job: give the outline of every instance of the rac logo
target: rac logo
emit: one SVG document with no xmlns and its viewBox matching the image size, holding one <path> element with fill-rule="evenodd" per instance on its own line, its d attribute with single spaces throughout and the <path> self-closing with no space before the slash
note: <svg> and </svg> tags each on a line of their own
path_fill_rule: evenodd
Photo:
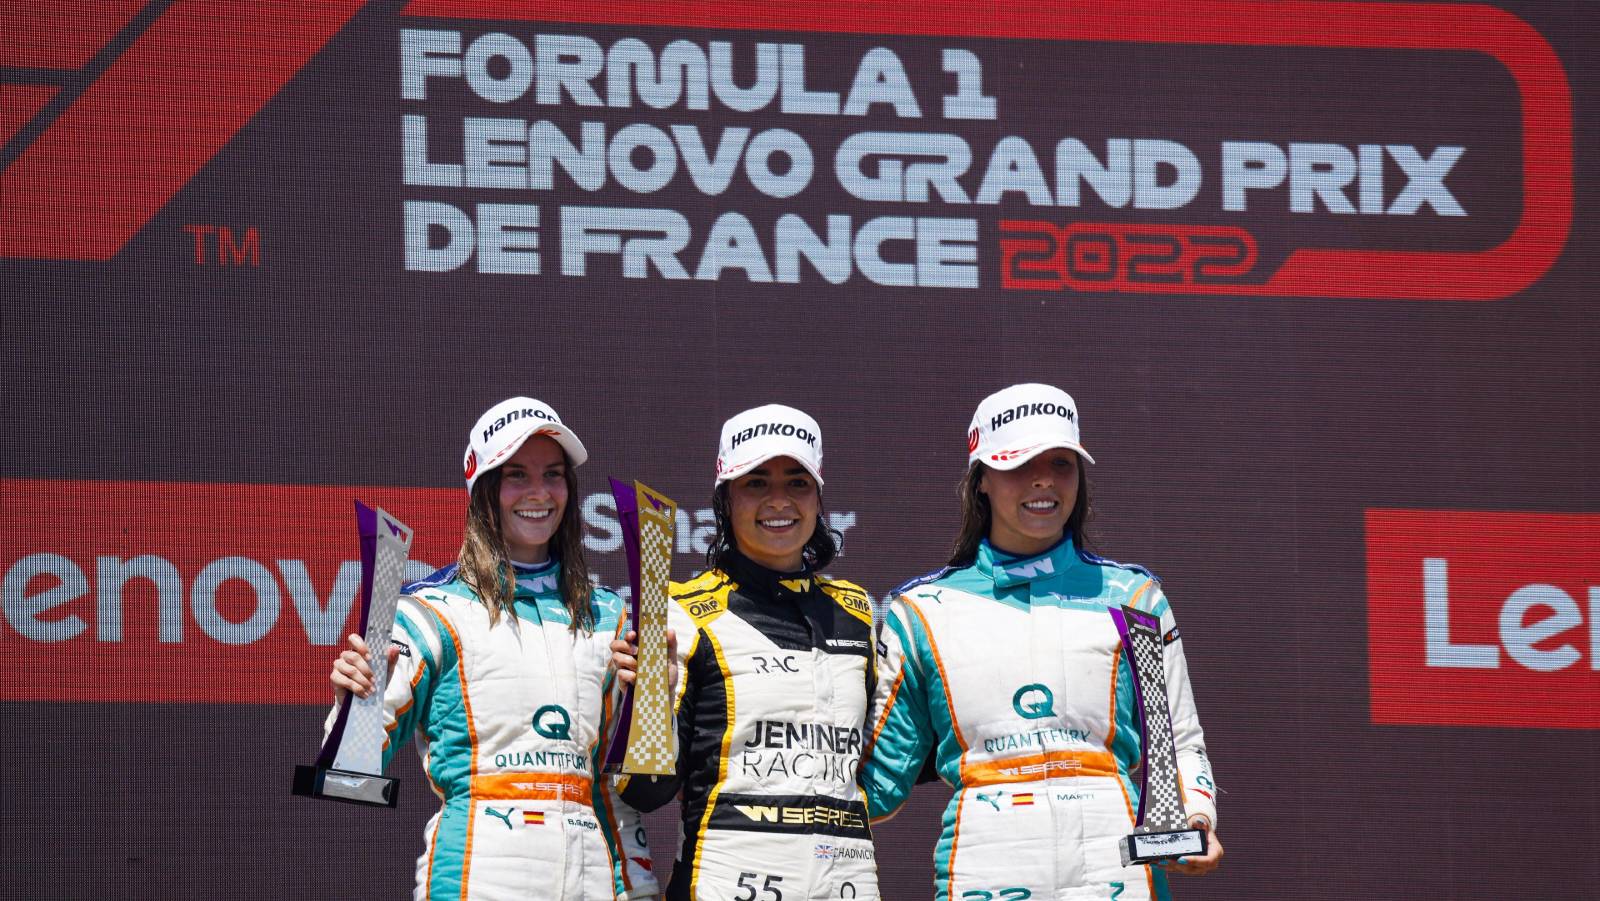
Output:
<svg viewBox="0 0 1600 901">
<path fill-rule="evenodd" d="M 1600 729 L 1600 559 L 1592 550 L 1600 545 L 1600 515 L 1396 510 L 1366 511 L 1371 718 L 1376 723 Z"/>
</svg>

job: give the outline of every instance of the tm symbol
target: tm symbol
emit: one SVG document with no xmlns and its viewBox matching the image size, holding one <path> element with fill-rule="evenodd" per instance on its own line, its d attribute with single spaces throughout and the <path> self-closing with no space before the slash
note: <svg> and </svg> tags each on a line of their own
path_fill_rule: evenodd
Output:
<svg viewBox="0 0 1600 901">
<path fill-rule="evenodd" d="M 242 236 L 226 225 L 189 224 L 182 227 L 193 237 L 194 264 L 198 266 L 214 265 L 238 267 L 242 266 L 259 267 L 261 254 L 259 230 L 254 225 L 243 229 Z"/>
</svg>

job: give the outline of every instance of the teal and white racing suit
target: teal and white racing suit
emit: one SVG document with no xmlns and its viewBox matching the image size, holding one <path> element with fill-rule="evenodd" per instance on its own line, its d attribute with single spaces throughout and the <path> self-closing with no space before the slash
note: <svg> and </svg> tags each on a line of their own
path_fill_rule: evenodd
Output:
<svg viewBox="0 0 1600 901">
<path fill-rule="evenodd" d="M 1186 812 L 1215 818 L 1214 788 L 1178 631 L 1168 602 L 1151 573 L 1079 552 L 1068 538 L 1040 556 L 1013 559 L 983 542 L 972 566 L 942 570 L 897 589 L 882 634 L 870 740 L 863 775 L 873 818 L 890 817 L 905 800 L 931 750 L 938 775 L 957 790 L 945 812 L 935 856 L 936 896 L 941 901 L 992 901 L 1167 898 L 1165 874 L 1149 866 L 1122 867 L 1117 842 L 1133 830 L 1138 791 L 1131 775 L 1142 755 L 1131 677 L 1110 608 L 1130 605 L 1160 616 L 1170 709 Z"/>
<path fill-rule="evenodd" d="M 536 567 L 517 565 L 516 617 L 503 616 L 491 627 L 487 608 L 451 566 L 405 587 L 392 635 L 400 650 L 385 693 L 386 725 L 392 735 L 384 750 L 384 766 L 414 732 L 428 781 L 444 803 L 425 828 L 426 849 L 417 862 L 416 898 L 602 899 L 652 897 L 659 893 L 638 815 L 615 797 L 609 777 L 596 777 L 596 759 L 611 703 L 610 642 L 618 629 L 621 601 L 615 594 L 597 587 L 591 594 L 595 631 L 571 630 L 571 616 L 560 600 L 558 562 Z"/>
</svg>

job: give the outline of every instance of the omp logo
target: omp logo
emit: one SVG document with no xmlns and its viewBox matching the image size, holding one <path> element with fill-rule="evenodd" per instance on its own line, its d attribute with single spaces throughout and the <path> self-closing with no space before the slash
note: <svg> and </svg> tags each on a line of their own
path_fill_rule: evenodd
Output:
<svg viewBox="0 0 1600 901">
<path fill-rule="evenodd" d="M 1600 729 L 1600 555 L 1600 515 L 1397 510 L 1368 510 L 1366 516 L 1371 717 L 1377 723 Z"/>
<path fill-rule="evenodd" d="M 870 617 L 873 611 L 870 601 L 864 596 L 853 593 L 840 592 L 836 597 L 840 604 L 849 609 Z M 865 647 L 864 643 L 858 645 Z M 829 642 L 835 644 L 836 642 Z"/>
<path fill-rule="evenodd" d="M 1033 683 L 1020 687 L 1013 697 L 1013 707 L 1017 714 L 1026 719 L 1040 719 L 1054 715 L 1053 704 L 1053 694 L 1048 687 L 1037 683 Z"/>
<path fill-rule="evenodd" d="M 0 196 L 6 199 L 0 221 L 0 257 L 102 261 L 111 259 L 349 20 L 365 0 L 253 4 L 243 16 L 236 5 L 218 0 L 83 3 L 78 0 L 37 0 L 0 6 L 0 154 Z"/>
<path fill-rule="evenodd" d="M 537 710 L 532 719 L 532 728 L 538 734 L 546 738 L 561 740 L 570 740 L 571 717 L 561 705 L 545 705 Z"/>
</svg>

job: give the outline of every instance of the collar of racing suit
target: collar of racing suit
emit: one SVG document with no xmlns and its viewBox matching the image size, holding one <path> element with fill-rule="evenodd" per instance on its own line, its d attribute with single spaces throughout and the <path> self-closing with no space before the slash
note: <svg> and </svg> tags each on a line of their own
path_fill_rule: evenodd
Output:
<svg viewBox="0 0 1600 901">
<path fill-rule="evenodd" d="M 992 546 L 987 539 L 981 541 L 975 561 L 976 569 L 993 579 L 998 587 L 1010 587 L 1029 583 L 1036 579 L 1055 575 L 1078 563 L 1080 558 L 1070 535 L 1066 535 L 1056 544 L 1042 553 L 1026 557 L 1014 556 Z"/>
<path fill-rule="evenodd" d="M 738 584 L 741 592 L 753 598 L 767 598 L 778 599 L 809 593 L 814 586 L 815 577 L 808 567 L 796 572 L 783 573 L 773 570 L 756 563 L 735 549 L 727 554 L 718 567 Z"/>
<path fill-rule="evenodd" d="M 552 558 L 540 564 L 526 564 L 511 560 L 516 580 L 514 595 L 517 617 L 537 621 L 570 622 L 570 615 L 561 601 L 560 591 L 561 569 L 560 562 Z"/>
</svg>

